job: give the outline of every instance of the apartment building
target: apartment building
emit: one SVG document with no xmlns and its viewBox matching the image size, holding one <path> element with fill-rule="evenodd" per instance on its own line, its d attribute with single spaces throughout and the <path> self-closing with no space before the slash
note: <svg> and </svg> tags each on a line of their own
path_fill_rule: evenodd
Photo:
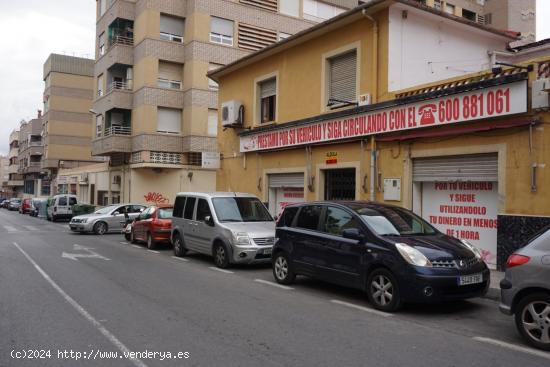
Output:
<svg viewBox="0 0 550 367">
<path fill-rule="evenodd" d="M 23 176 L 19 172 L 18 153 L 19 155 L 19 130 L 15 130 L 10 133 L 9 142 L 9 153 L 8 155 L 9 163 L 7 171 L 8 173 L 8 180 L 5 188 L 8 193 L 10 197 L 21 197 L 23 190 Z"/>
<path fill-rule="evenodd" d="M 97 0 L 97 13 L 95 83 L 95 98 L 93 109 L 95 116 L 92 149 L 93 156 L 108 156 L 111 162 L 107 179 L 112 187 L 107 194 L 107 203 L 119 200 L 145 202 L 151 197 L 174 198 L 176 192 L 187 190 L 214 190 L 219 159 L 216 142 L 218 119 L 217 84 L 206 77 L 207 72 L 243 57 L 357 5 L 357 0 L 167 0 L 163 1 L 127 0 Z M 88 184 L 89 197 L 101 201 Z"/>
<path fill-rule="evenodd" d="M 70 168 L 86 165 L 98 160 L 91 156 L 91 133 L 93 117 L 90 111 L 92 107 L 94 92 L 94 60 L 58 54 L 51 54 L 44 64 L 43 77 L 45 85 L 44 94 L 44 113 L 42 117 L 42 136 L 44 148 L 40 167 L 47 173 L 42 179 L 41 195 L 55 194 L 57 189 L 56 177 L 60 168 Z M 52 190 L 46 190 L 51 184 Z"/>
<path fill-rule="evenodd" d="M 8 198 L 10 197 L 10 193 L 7 187 L 8 182 L 9 178 L 8 168 L 9 166 L 9 157 L 0 155 L 0 198 L 5 199 L 3 198 Z"/>
<path fill-rule="evenodd" d="M 46 178 L 46 172 L 41 167 L 42 158 L 44 149 L 42 139 L 42 120 L 41 111 L 38 111 L 38 117 L 27 122 L 23 121 L 20 126 L 19 133 L 18 161 L 19 167 L 18 173 L 22 176 L 24 184 L 23 187 L 23 196 L 32 197 L 42 195 L 46 196 L 49 195 L 49 183 L 47 179 L 45 181 L 45 185 L 42 185 L 42 179 Z"/>
<path fill-rule="evenodd" d="M 535 40 L 536 23 L 536 0 L 452 0 L 448 1 L 444 0 L 418 0 L 426 5 L 450 14 L 460 17 L 498 29 L 520 32 L 521 34 L 520 38 L 527 42 L 531 42 Z"/>
</svg>

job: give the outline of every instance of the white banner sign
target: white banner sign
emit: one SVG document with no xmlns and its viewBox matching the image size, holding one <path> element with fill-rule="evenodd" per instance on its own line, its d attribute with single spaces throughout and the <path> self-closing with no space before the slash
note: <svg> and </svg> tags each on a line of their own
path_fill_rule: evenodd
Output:
<svg viewBox="0 0 550 367">
<path fill-rule="evenodd" d="M 216 169 L 220 168 L 220 153 L 218 152 L 202 152 L 202 168 Z"/>
<path fill-rule="evenodd" d="M 435 99 L 401 105 L 337 119 L 322 121 L 299 126 L 278 129 L 240 137 L 240 152 L 247 152 L 274 149 L 346 139 L 384 133 L 394 132 L 427 127 L 433 127 L 527 112 L 527 80 L 447 96 Z"/>
<path fill-rule="evenodd" d="M 422 217 L 442 232 L 454 237 L 467 240 L 480 250 L 485 261 L 490 267 L 495 268 L 497 259 L 497 226 L 498 204 L 498 190 L 496 182 L 422 182 Z"/>
</svg>

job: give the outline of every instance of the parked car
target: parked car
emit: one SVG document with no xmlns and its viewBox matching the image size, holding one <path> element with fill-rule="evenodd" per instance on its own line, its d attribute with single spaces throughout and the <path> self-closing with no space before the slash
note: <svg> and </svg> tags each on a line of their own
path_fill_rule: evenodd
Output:
<svg viewBox="0 0 550 367">
<path fill-rule="evenodd" d="M 121 231 L 125 216 L 124 213 L 126 212 L 130 218 L 135 218 L 147 207 L 137 204 L 115 204 L 100 209 L 91 214 L 87 214 L 73 217 L 69 224 L 71 230 L 75 232 L 92 232 L 99 235 L 102 235 L 109 232 Z"/>
<path fill-rule="evenodd" d="M 490 273 L 478 250 L 466 241 L 447 236 L 410 211 L 399 207 L 378 203 L 377 202 L 322 202 L 297 204 L 286 207 L 277 222 L 276 237 L 272 263 L 275 280 L 282 284 L 291 284 L 297 275 L 305 275 L 341 285 L 366 291 L 370 303 L 376 308 L 387 312 L 396 311 L 405 302 L 437 302 L 482 296 L 489 287 Z"/>
<path fill-rule="evenodd" d="M 29 213 L 30 216 L 37 217 L 45 217 L 45 215 L 47 199 L 39 198 L 34 198 L 36 199 L 32 199 L 30 208 Z"/>
<path fill-rule="evenodd" d="M 157 243 L 164 242 L 170 242 L 171 229 L 173 209 L 172 205 L 164 204 L 166 205 L 157 205 L 149 207 L 139 214 L 139 215 L 132 223 L 130 234 L 130 241 L 133 242 L 141 241 L 146 242 L 149 249 L 154 249 Z"/>
<path fill-rule="evenodd" d="M 56 195 L 48 201 L 47 212 L 47 219 L 54 222 L 60 219 L 69 219 L 73 217 L 72 206 L 78 203 L 77 195 L 67 194 L 59 194 L 61 195 Z"/>
<path fill-rule="evenodd" d="M 273 219 L 262 202 L 253 195 L 241 193 L 178 193 L 175 201 L 173 214 L 171 239 L 175 256 L 184 256 L 189 250 L 213 256 L 215 265 L 221 268 L 225 268 L 235 263 L 246 263 L 269 262 L 274 241 L 275 223 Z"/>
<path fill-rule="evenodd" d="M 19 210 L 20 214 L 25 214 L 29 213 L 31 207 L 31 203 L 32 199 L 30 198 L 24 198 L 23 200 L 22 198 L 21 204 Z"/>
<path fill-rule="evenodd" d="M 524 339 L 531 345 L 537 348 L 550 351 L 550 226 L 538 233 L 528 241 L 527 245 L 510 256 L 506 265 L 505 278 L 500 282 L 501 292 L 501 299 L 500 310 L 507 315 L 514 315 L 516 327 Z"/>
<path fill-rule="evenodd" d="M 2 199 L 2 201 L 0 203 L 0 207 L 5 208 L 7 208 L 9 203 L 9 199 Z"/>
<path fill-rule="evenodd" d="M 8 205 L 8 210 L 13 211 L 18 211 L 21 205 L 21 199 L 17 198 L 11 198 Z"/>
</svg>

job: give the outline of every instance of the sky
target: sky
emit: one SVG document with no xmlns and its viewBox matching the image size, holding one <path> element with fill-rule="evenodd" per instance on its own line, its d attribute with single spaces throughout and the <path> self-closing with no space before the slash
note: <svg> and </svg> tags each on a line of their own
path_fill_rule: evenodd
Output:
<svg viewBox="0 0 550 367">
<path fill-rule="evenodd" d="M 21 119 L 29 120 L 35 117 L 38 109 L 43 109 L 42 96 L 44 88 L 43 77 L 43 65 L 50 53 L 58 53 L 83 57 L 93 57 L 95 37 L 95 0 L 0 0 L 0 40 L 0 155 L 7 155 L 9 148 L 9 135 L 12 130 L 18 128 Z M 550 38 L 550 0 L 537 0 L 537 39 Z"/>
</svg>

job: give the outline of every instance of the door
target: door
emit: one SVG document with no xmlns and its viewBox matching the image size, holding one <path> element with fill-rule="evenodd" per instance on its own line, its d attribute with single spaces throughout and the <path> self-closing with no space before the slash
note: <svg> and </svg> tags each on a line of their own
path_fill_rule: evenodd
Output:
<svg viewBox="0 0 550 367">
<path fill-rule="evenodd" d="M 212 253 L 212 245 L 213 235 L 215 232 L 214 227 L 211 226 L 205 223 L 205 218 L 209 215 L 212 219 L 212 214 L 211 209 L 207 200 L 200 198 L 198 200 L 196 212 L 195 237 L 195 241 L 200 248 L 202 252 L 208 253 Z"/>
<path fill-rule="evenodd" d="M 356 177 L 355 168 L 348 168 L 344 169 L 333 169 L 325 171 L 325 200 L 355 200 L 356 186 Z"/>
<path fill-rule="evenodd" d="M 111 215 L 107 216 L 105 219 L 108 225 L 108 230 L 111 232 L 119 230 L 122 228 L 122 221 L 126 221 L 123 212 L 124 206 L 120 206 L 111 212 Z"/>
<path fill-rule="evenodd" d="M 286 174 L 272 174 L 268 175 L 269 189 L 268 208 L 272 216 L 278 216 L 286 206 L 292 203 L 297 203 L 304 202 L 304 173 L 288 173 Z"/>
<path fill-rule="evenodd" d="M 149 207 L 142 213 L 143 215 L 143 219 L 140 224 L 141 228 L 141 239 L 145 241 L 147 240 L 147 234 L 151 232 L 152 222 L 154 219 L 155 213 L 157 208 L 155 207 Z M 141 213 L 140 216 L 141 218 Z"/>
<path fill-rule="evenodd" d="M 306 275 L 314 276 L 319 265 L 323 264 L 325 257 L 322 253 L 324 249 L 323 244 L 323 236 L 319 229 L 319 223 L 323 208 L 321 205 L 308 205 L 302 207 L 297 216 L 295 227 L 292 229 L 294 239 L 292 249 L 293 247 L 292 258 L 293 262 L 300 268 L 300 272 Z"/>
<path fill-rule="evenodd" d="M 139 214 L 134 223 L 133 226 L 134 237 L 139 240 L 144 240 L 144 222 L 147 218 L 147 216 L 150 210 L 150 208 L 148 208 Z"/>
<path fill-rule="evenodd" d="M 322 232 L 326 234 L 324 238 L 324 248 L 323 252 L 324 260 L 319 266 L 319 274 L 325 279 L 331 282 L 341 284 L 346 286 L 361 287 L 361 259 L 366 253 L 366 245 L 361 243 L 356 240 L 344 238 L 342 234 L 345 229 L 357 229 L 363 234 L 363 228 L 351 213 L 341 208 L 327 206 L 325 212 L 321 227 Z"/>
<path fill-rule="evenodd" d="M 197 200 L 195 197 L 187 197 L 184 210 L 183 217 L 183 233 L 184 237 L 185 245 L 187 249 L 196 251 L 201 253 L 200 246 L 196 240 L 196 223 L 194 217 L 195 212 L 195 208 Z"/>
</svg>

